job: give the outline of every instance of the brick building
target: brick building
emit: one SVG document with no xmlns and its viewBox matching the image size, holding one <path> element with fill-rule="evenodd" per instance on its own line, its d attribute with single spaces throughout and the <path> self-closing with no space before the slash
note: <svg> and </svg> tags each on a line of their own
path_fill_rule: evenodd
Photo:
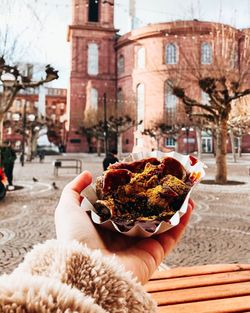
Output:
<svg viewBox="0 0 250 313">
<path fill-rule="evenodd" d="M 214 70 L 215 58 L 215 52 L 220 50 L 223 55 L 228 51 L 232 51 L 231 47 L 235 47 L 235 53 L 228 63 L 228 68 L 240 65 L 239 55 L 244 46 L 249 43 L 248 38 L 249 29 L 239 30 L 227 25 L 216 23 L 196 21 L 182 21 L 154 24 L 149 25 L 140 29 L 136 29 L 122 36 L 117 36 L 113 21 L 114 7 L 110 1 L 88 0 L 73 0 L 73 21 L 69 28 L 68 39 L 71 43 L 72 49 L 72 62 L 68 108 L 69 132 L 67 146 L 67 152 L 88 151 L 86 140 L 76 132 L 83 123 L 84 112 L 89 107 L 101 109 L 103 105 L 103 93 L 107 94 L 107 110 L 111 112 L 115 109 L 118 115 L 129 114 L 138 121 L 143 120 L 142 124 L 132 131 L 131 130 L 123 135 L 123 152 L 130 152 L 134 146 L 143 146 L 149 149 L 156 148 L 156 141 L 148 136 L 142 135 L 143 130 L 151 127 L 157 122 L 163 122 L 170 126 L 179 125 L 178 134 L 166 136 L 160 140 L 160 148 L 174 148 L 181 152 L 191 152 L 197 150 L 196 132 L 191 122 L 187 118 L 183 104 L 173 95 L 169 84 L 171 80 L 182 79 L 183 83 L 191 97 L 195 97 L 199 101 L 207 101 L 206 95 L 201 90 L 192 78 L 202 70 Z M 213 137 L 208 133 L 202 130 L 202 142 L 203 152 L 213 152 Z M 242 145 L 243 151 L 250 152 L 250 141 L 249 136 L 244 136 Z M 250 84 L 250 77 L 246 78 L 246 84 Z"/>
<path fill-rule="evenodd" d="M 59 88 L 47 88 L 41 87 L 44 91 L 42 96 L 38 89 L 33 89 L 21 90 L 16 97 L 12 106 L 5 116 L 3 139 L 6 140 L 10 140 L 17 151 L 20 151 L 23 139 L 24 115 L 25 117 L 27 127 L 26 132 L 29 132 L 28 123 L 34 121 L 38 116 L 42 115 L 48 118 L 55 123 L 58 123 L 60 131 L 57 137 L 57 142 L 53 142 L 56 144 L 66 144 L 66 110 L 67 90 Z"/>
</svg>

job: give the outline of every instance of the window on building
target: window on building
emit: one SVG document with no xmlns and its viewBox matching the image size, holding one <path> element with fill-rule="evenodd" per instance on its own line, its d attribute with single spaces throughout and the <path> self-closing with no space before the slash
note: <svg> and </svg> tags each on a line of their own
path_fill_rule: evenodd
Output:
<svg viewBox="0 0 250 313">
<path fill-rule="evenodd" d="M 13 113 L 12 116 L 12 120 L 15 121 L 19 121 L 20 119 L 20 115 L 17 113 Z"/>
<path fill-rule="evenodd" d="M 93 88 L 91 88 L 90 95 L 90 102 L 91 108 L 97 110 L 98 108 L 98 93 L 97 89 Z"/>
<path fill-rule="evenodd" d="M 89 44 L 88 45 L 88 74 L 91 75 L 97 75 L 99 71 L 99 58 L 98 45 L 95 43 L 91 43 Z"/>
<path fill-rule="evenodd" d="M 206 92 L 202 91 L 201 92 L 201 101 L 203 105 L 210 105 L 210 101 L 209 103 L 210 98 L 208 94 Z"/>
<path fill-rule="evenodd" d="M 12 118 L 12 112 L 8 111 L 6 114 L 6 118 L 7 120 L 11 120 Z"/>
<path fill-rule="evenodd" d="M 145 48 L 143 47 L 139 47 L 137 51 L 136 60 L 136 67 L 139 69 L 141 69 L 145 68 Z"/>
<path fill-rule="evenodd" d="M 143 121 L 140 125 L 139 124 L 137 130 L 143 131 L 144 129 L 144 113 L 145 99 L 145 95 L 144 97 L 145 91 L 144 84 L 140 83 L 142 84 L 138 84 L 136 90 L 136 96 L 137 114 L 137 123 L 140 123 L 138 122 Z"/>
<path fill-rule="evenodd" d="M 173 93 L 171 86 L 170 88 L 171 83 L 170 81 L 166 81 L 165 84 L 165 110 L 168 111 L 176 111 L 177 102 L 177 98 Z"/>
<path fill-rule="evenodd" d="M 238 54 L 238 49 L 236 46 L 233 50 L 232 48 L 231 57 L 231 67 L 234 69 L 238 67 L 238 59 L 239 61 Z"/>
<path fill-rule="evenodd" d="M 120 74 L 124 72 L 125 64 L 124 56 L 122 55 L 121 54 L 118 58 L 117 65 L 118 74 Z"/>
<path fill-rule="evenodd" d="M 171 43 L 167 45 L 166 46 L 166 64 L 176 64 L 177 62 L 177 48 L 175 44 Z"/>
<path fill-rule="evenodd" d="M 211 64 L 212 62 L 212 47 L 210 43 L 203 43 L 201 46 L 201 64 Z"/>
<path fill-rule="evenodd" d="M 21 108 L 21 101 L 22 100 L 18 99 L 14 101 L 14 105 L 16 110 L 20 110 Z"/>
<path fill-rule="evenodd" d="M 89 0 L 88 3 L 88 21 L 91 22 L 98 22 L 99 20 L 99 0 Z"/>
<path fill-rule="evenodd" d="M 175 139 L 170 137 L 171 138 L 165 138 L 165 146 L 168 147 L 175 147 L 176 140 Z"/>
<path fill-rule="evenodd" d="M 177 98 L 173 93 L 171 86 L 170 88 L 171 82 L 172 81 L 167 81 L 165 82 L 164 93 L 164 107 L 166 115 L 166 120 L 168 124 L 173 124 L 175 120 L 176 116 L 177 102 Z"/>
</svg>

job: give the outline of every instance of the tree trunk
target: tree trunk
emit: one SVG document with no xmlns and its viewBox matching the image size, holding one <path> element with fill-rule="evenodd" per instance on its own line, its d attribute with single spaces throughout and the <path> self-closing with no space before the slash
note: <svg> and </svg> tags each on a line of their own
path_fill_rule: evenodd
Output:
<svg viewBox="0 0 250 313">
<path fill-rule="evenodd" d="M 39 132 L 37 131 L 34 135 L 31 140 L 31 153 L 32 159 L 36 156 L 37 152 L 37 143 L 39 136 Z"/>
<path fill-rule="evenodd" d="M 202 146 L 201 133 L 201 129 L 198 127 L 196 127 L 196 131 L 197 147 L 197 158 L 200 159 L 201 159 L 202 150 Z"/>
<path fill-rule="evenodd" d="M 157 151 L 160 151 L 160 138 L 157 137 L 156 140 L 157 147 Z"/>
<path fill-rule="evenodd" d="M 31 162 L 32 160 L 32 137 L 30 134 L 27 141 L 26 149 L 27 147 L 27 161 Z"/>
<path fill-rule="evenodd" d="M 233 160 L 235 164 L 237 162 L 236 155 L 235 143 L 235 139 L 232 129 L 230 131 L 230 137 L 231 145 Z"/>
<path fill-rule="evenodd" d="M 215 179 L 216 183 L 220 184 L 224 184 L 227 183 L 227 162 L 226 158 L 227 154 L 227 120 L 223 120 L 218 126 L 216 132 L 216 175 Z"/>
<path fill-rule="evenodd" d="M 243 156 L 241 155 L 242 151 L 242 134 L 239 138 L 238 136 L 238 157 L 239 157 Z"/>
<path fill-rule="evenodd" d="M 179 147 L 178 140 L 178 136 L 175 140 L 175 152 L 179 152 Z"/>
</svg>

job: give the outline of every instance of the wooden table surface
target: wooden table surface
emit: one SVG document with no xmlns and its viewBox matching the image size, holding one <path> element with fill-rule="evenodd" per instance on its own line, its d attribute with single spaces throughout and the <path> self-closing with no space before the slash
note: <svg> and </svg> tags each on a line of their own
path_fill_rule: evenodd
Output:
<svg viewBox="0 0 250 313">
<path fill-rule="evenodd" d="M 250 312 L 250 264 L 217 264 L 215 265 L 209 265 L 189 267 L 175 268 L 163 271 L 157 271 L 149 282 L 145 286 L 146 289 L 158 303 L 160 313 L 197 313 L 244 312 Z"/>
</svg>

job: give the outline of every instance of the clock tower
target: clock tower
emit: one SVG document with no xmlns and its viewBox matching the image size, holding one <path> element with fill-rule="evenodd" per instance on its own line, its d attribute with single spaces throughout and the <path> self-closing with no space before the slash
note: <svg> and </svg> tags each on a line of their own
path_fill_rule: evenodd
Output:
<svg viewBox="0 0 250 313">
<path fill-rule="evenodd" d="M 78 132 L 82 125 L 83 127 L 84 113 L 88 107 L 99 112 L 103 107 L 104 92 L 107 96 L 107 99 L 114 99 L 116 92 L 116 71 L 115 44 L 116 30 L 113 23 L 114 9 L 114 5 L 113 0 L 72 0 L 73 6 L 72 10 L 73 14 L 72 23 L 69 27 L 68 36 L 68 40 L 71 44 L 71 61 L 70 84 L 68 100 L 68 127 L 67 152 L 88 152 L 88 146 L 85 137 Z M 109 102 L 107 102 L 107 112 L 109 109 Z"/>
</svg>

